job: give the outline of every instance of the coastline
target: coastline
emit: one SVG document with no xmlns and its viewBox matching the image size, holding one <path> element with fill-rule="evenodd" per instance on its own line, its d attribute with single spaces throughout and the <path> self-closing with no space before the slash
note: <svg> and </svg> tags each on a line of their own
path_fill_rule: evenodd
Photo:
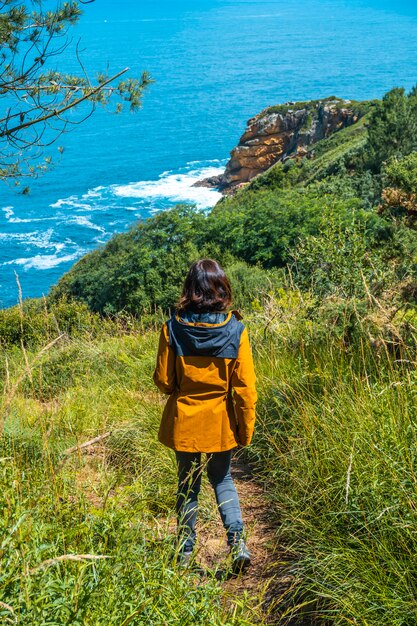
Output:
<svg viewBox="0 0 417 626">
<path fill-rule="evenodd" d="M 214 190 L 193 187 L 194 183 L 202 177 L 218 174 L 224 171 L 226 159 L 190 161 L 180 169 L 163 171 L 157 179 L 95 187 L 78 196 L 74 194 L 50 203 L 44 217 L 39 217 L 34 210 L 29 214 L 10 205 L 0 206 L 0 308 L 7 308 L 17 304 L 19 298 L 15 272 L 19 275 L 24 298 L 43 297 L 50 288 L 79 258 L 103 245 L 115 234 L 128 230 L 138 222 L 179 203 L 195 204 L 200 211 L 213 207 L 222 196 Z"/>
</svg>

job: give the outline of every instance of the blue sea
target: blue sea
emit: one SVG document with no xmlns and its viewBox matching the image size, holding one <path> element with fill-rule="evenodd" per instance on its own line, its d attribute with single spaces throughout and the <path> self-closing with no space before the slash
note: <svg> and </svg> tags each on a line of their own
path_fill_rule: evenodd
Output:
<svg viewBox="0 0 417 626">
<path fill-rule="evenodd" d="M 58 139 L 64 150 L 61 157 L 54 146 L 48 150 L 57 163 L 44 175 L 28 182 L 31 194 L 23 195 L 2 183 L 0 189 L 0 306 L 10 306 L 17 302 L 17 273 L 25 297 L 41 297 L 80 256 L 105 243 L 114 233 L 123 232 L 134 223 L 180 202 L 190 202 L 203 209 L 213 206 L 220 197 L 216 191 L 191 186 L 199 178 L 221 172 L 232 148 L 236 145 L 248 118 L 270 105 L 291 100 L 304 100 L 334 95 L 346 98 L 365 99 L 380 97 L 394 86 L 412 87 L 417 81 L 417 5 L 416 1 L 338 0 L 161 0 L 152 3 L 139 0 L 98 0 L 84 6 L 84 15 L 72 32 L 73 42 L 62 56 L 53 60 L 70 71 L 77 71 L 74 46 L 80 38 L 79 52 L 85 68 L 91 74 L 106 68 L 113 73 L 130 66 L 129 75 L 137 76 L 146 68 L 155 81 L 144 96 L 143 107 L 138 113 L 124 112 L 120 115 L 98 108 L 93 116 Z"/>
</svg>

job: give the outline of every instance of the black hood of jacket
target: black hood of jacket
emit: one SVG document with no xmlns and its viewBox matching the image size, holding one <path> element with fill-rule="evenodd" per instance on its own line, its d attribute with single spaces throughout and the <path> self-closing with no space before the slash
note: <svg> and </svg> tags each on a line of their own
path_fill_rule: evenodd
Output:
<svg viewBox="0 0 417 626">
<path fill-rule="evenodd" d="M 218 325 L 212 325 L 204 326 L 196 325 L 179 320 L 175 314 L 167 321 L 167 325 L 169 333 L 169 341 L 177 356 L 208 356 L 224 358 L 237 358 L 241 335 L 244 328 L 243 324 L 239 320 L 240 316 L 237 312 L 233 312 L 229 319 L 225 322 Z"/>
</svg>

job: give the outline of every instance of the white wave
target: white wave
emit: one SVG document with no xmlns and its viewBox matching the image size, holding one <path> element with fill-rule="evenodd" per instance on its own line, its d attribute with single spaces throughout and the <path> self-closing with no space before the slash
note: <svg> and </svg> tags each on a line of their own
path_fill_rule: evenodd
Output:
<svg viewBox="0 0 417 626">
<path fill-rule="evenodd" d="M 99 192 L 101 192 L 106 189 L 105 188 L 104 186 L 99 186 L 87 191 L 88 192 L 84 194 L 80 197 L 84 200 L 87 200 L 93 198 L 100 198 L 102 194 Z"/>
<path fill-rule="evenodd" d="M 59 257 L 56 254 L 52 255 L 38 255 L 28 258 L 19 258 L 3 263 L 3 265 L 13 265 L 13 264 L 21 266 L 26 270 L 31 269 L 44 270 L 52 268 L 62 263 L 65 263 L 73 261 L 83 254 L 80 250 L 75 253 Z"/>
<path fill-rule="evenodd" d="M 66 205 L 67 203 L 75 200 L 76 198 L 76 196 L 70 196 L 69 198 L 65 199 L 60 199 L 56 201 L 56 202 L 49 205 L 52 208 L 61 208 L 61 207 Z"/>
<path fill-rule="evenodd" d="M 187 202 L 196 204 L 197 207 L 203 209 L 211 207 L 221 198 L 221 194 L 214 189 L 201 187 L 193 187 L 194 183 L 204 178 L 219 175 L 224 171 L 226 160 L 213 159 L 204 161 L 191 161 L 177 171 L 169 170 L 163 172 L 157 180 L 148 180 L 128 183 L 123 185 L 115 184 L 108 186 L 96 186 L 80 196 L 74 195 L 59 199 L 48 206 L 55 209 L 62 209 L 80 212 L 105 211 L 109 209 L 116 209 L 134 211 L 140 210 L 145 202 L 149 202 L 150 208 L 160 210 L 169 206 L 173 203 Z M 133 198 L 142 201 L 136 206 L 115 206 L 115 198 Z M 101 227 L 93 224 L 79 221 L 78 224 L 99 230 Z"/>
<path fill-rule="evenodd" d="M 37 233 L 0 233 L 0 241 L 6 241 L 15 239 L 18 240 L 24 240 L 29 237 L 33 236 Z"/>
<path fill-rule="evenodd" d="M 206 161 L 205 162 L 206 166 L 210 163 L 215 163 L 219 165 L 219 166 L 222 165 L 222 171 L 225 167 L 227 162 L 227 160 L 221 159 L 211 159 Z M 185 165 L 188 166 L 193 166 L 198 165 L 201 167 L 202 162 L 197 160 L 198 161 L 190 161 Z"/>
<path fill-rule="evenodd" d="M 22 218 L 14 217 L 13 207 L 5 207 L 1 209 L 5 212 L 5 216 L 9 223 L 30 223 L 35 222 L 54 221 L 58 219 L 58 217 L 52 217 L 30 218 Z"/>
<path fill-rule="evenodd" d="M 89 218 L 89 216 L 81 215 L 77 215 L 79 216 L 74 216 L 70 219 L 66 221 L 66 224 L 76 224 L 80 226 L 84 226 L 91 229 L 99 231 L 100 233 L 104 233 L 107 231 L 102 227 L 93 223 Z"/>
<path fill-rule="evenodd" d="M 141 181 L 124 185 L 116 185 L 112 186 L 112 191 L 115 196 L 126 198 L 135 198 L 152 200 L 164 198 L 172 202 L 188 202 L 195 203 L 198 208 L 203 209 L 211 207 L 222 197 L 221 193 L 211 188 L 199 187 L 193 187 L 193 184 L 204 178 L 219 175 L 223 172 L 223 167 L 216 167 L 212 166 L 199 169 L 195 169 L 184 173 L 177 173 L 167 172 L 160 176 L 159 180 Z"/>
<path fill-rule="evenodd" d="M 14 206 L 7 206 L 2 208 L 2 211 L 5 212 L 5 216 L 8 221 L 14 214 L 13 207 Z"/>
<path fill-rule="evenodd" d="M 0 240 L 7 241 L 11 240 L 15 240 L 24 244 L 42 248 L 47 248 L 55 244 L 51 244 L 51 238 L 53 234 L 53 229 L 51 228 L 43 232 L 35 231 L 27 233 L 0 233 Z"/>
<path fill-rule="evenodd" d="M 38 222 L 51 221 L 55 221 L 59 218 L 57 217 L 47 217 L 43 218 L 11 218 L 9 221 L 12 223 L 27 223 Z"/>
<path fill-rule="evenodd" d="M 76 209 L 83 209 L 90 210 L 92 207 L 84 202 L 80 202 L 78 196 L 73 195 L 67 198 L 57 200 L 56 202 L 49 205 L 52 208 L 62 208 L 69 209 L 67 208 Z"/>
<path fill-rule="evenodd" d="M 14 241 L 20 246 L 27 249 L 34 248 L 38 248 L 53 251 L 55 255 L 69 246 L 74 247 L 74 242 L 68 238 L 63 242 L 50 241 L 54 233 L 53 229 L 48 229 L 47 231 L 43 232 L 36 231 L 27 233 L 0 233 L 0 241 Z M 14 261 L 10 261 L 2 264 L 5 265 L 15 262 Z"/>
</svg>

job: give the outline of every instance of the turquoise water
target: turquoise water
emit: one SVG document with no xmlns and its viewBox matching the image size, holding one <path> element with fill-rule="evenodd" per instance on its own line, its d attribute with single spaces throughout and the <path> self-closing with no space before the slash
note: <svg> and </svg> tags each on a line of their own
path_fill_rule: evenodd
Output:
<svg viewBox="0 0 417 626">
<path fill-rule="evenodd" d="M 143 109 L 139 113 L 115 115 L 98 109 L 93 117 L 58 140 L 66 148 L 59 163 L 46 175 L 30 182 L 31 194 L 23 197 L 4 185 L 0 189 L 0 307 L 17 302 L 16 271 L 26 298 L 47 293 L 49 288 L 84 253 L 106 242 L 113 233 L 127 230 L 132 223 L 183 200 L 194 202 L 201 208 L 212 206 L 220 196 L 214 191 L 190 187 L 196 179 L 221 170 L 242 133 L 247 119 L 267 106 L 290 100 L 303 100 L 331 95 L 359 99 L 378 97 L 394 86 L 412 87 L 417 81 L 417 3 L 412 3 L 356 0 L 288 0 L 282 1 L 182 0 L 147 3 L 131 0 L 98 0 L 85 7 L 85 13 L 74 33 L 74 41 L 81 37 L 82 60 L 90 73 L 108 66 L 112 73 L 128 65 L 133 76 L 147 69 L 156 81 L 145 96 Z M 64 59 L 67 69 L 76 69 L 70 47 Z"/>
</svg>

